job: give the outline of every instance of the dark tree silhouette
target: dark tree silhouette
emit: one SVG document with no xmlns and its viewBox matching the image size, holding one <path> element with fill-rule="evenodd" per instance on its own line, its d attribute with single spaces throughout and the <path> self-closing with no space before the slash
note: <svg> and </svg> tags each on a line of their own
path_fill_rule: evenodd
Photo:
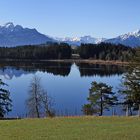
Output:
<svg viewBox="0 0 140 140">
<path fill-rule="evenodd" d="M 128 72 L 124 75 L 122 85 L 123 88 L 120 90 L 122 94 L 126 97 L 123 98 L 125 99 L 124 104 L 129 112 L 128 114 L 132 115 L 132 109 L 135 110 L 139 110 L 139 117 L 140 115 L 140 49 L 137 49 L 136 54 L 132 59 L 130 63 L 128 68 Z"/>
<path fill-rule="evenodd" d="M 102 83 L 92 82 L 91 87 L 89 90 L 89 95 L 88 100 L 90 104 L 90 106 L 88 104 L 88 108 L 90 107 L 90 109 L 91 107 L 90 112 L 95 113 L 99 113 L 100 116 L 104 115 L 103 114 L 103 112 L 106 108 L 108 111 L 110 107 L 116 104 L 117 100 L 117 96 L 116 98 L 115 93 L 112 92 L 112 87 L 109 86 L 104 83 Z M 84 111 L 87 107 L 87 105 L 84 105 L 83 108 Z"/>
<path fill-rule="evenodd" d="M 11 111 L 12 109 L 12 100 L 10 98 L 10 92 L 7 90 L 1 87 L 3 86 L 7 86 L 8 85 L 3 82 L 2 81 L 0 78 L 0 118 L 3 118 L 5 114 Z"/>
<path fill-rule="evenodd" d="M 31 84 L 30 82 L 29 92 L 29 96 L 27 100 L 26 99 L 26 103 L 28 111 L 28 115 L 31 117 L 39 118 L 45 115 L 46 116 L 50 117 L 54 117 L 55 115 L 55 113 L 53 109 L 52 110 L 53 101 L 52 103 L 52 98 L 48 96 L 47 92 L 44 90 L 41 84 L 41 78 L 35 75 L 32 79 Z"/>
<path fill-rule="evenodd" d="M 129 59 L 129 57 L 133 56 L 135 53 L 135 49 L 130 48 L 120 44 L 117 45 L 108 43 L 102 43 L 100 44 L 80 44 L 82 45 L 78 48 L 78 52 L 81 58 L 86 59 L 93 58 L 91 59 L 104 60 L 111 60 L 128 61 Z"/>
</svg>

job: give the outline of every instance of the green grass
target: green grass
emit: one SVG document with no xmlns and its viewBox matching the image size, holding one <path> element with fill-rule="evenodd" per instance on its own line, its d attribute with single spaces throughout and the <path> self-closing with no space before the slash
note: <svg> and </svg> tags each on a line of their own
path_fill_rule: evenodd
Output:
<svg viewBox="0 0 140 140">
<path fill-rule="evenodd" d="M 123 117 L 75 117 L 71 118 L 65 118 L 43 119 L 28 119 L 18 120 L 4 121 L 0 121 L 0 140 L 140 140 L 140 118 L 136 117 L 127 117 L 129 118 Z"/>
</svg>

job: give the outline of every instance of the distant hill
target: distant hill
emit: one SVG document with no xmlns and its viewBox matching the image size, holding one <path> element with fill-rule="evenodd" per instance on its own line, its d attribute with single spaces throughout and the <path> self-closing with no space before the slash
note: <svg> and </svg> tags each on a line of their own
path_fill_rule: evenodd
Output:
<svg viewBox="0 0 140 140">
<path fill-rule="evenodd" d="M 121 44 L 132 47 L 136 47 L 140 46 L 140 30 L 136 30 L 138 31 L 128 33 L 123 35 L 119 36 L 118 37 L 106 40 L 105 42 L 116 44 Z"/>
<path fill-rule="evenodd" d="M 40 44 L 52 41 L 54 40 L 50 38 L 45 35 L 44 35 L 40 33 L 35 29 L 23 28 L 22 26 L 18 25 L 14 25 L 13 23 L 9 22 L 4 25 L 0 26 L 0 46 L 5 46 L 10 47 L 24 45 L 29 45 Z"/>
</svg>

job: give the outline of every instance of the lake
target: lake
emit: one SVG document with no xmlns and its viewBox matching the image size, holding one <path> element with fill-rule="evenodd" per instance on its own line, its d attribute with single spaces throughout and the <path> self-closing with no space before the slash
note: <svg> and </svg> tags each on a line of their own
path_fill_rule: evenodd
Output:
<svg viewBox="0 0 140 140">
<path fill-rule="evenodd" d="M 91 86 L 91 81 L 103 82 L 113 87 L 113 91 L 117 91 L 121 83 L 122 76 L 126 71 L 126 67 L 122 66 L 112 65 L 103 65 L 95 64 L 77 63 L 51 62 L 0 62 L 0 77 L 3 81 L 9 85 L 8 88 L 10 90 L 13 103 L 13 110 L 8 115 L 8 117 L 15 117 L 19 116 L 21 117 L 25 117 L 27 113 L 27 110 L 25 102 L 28 98 L 28 92 L 30 83 L 34 75 L 41 77 L 41 82 L 43 87 L 54 100 L 54 108 L 58 116 L 73 115 L 82 115 L 82 110 L 81 112 L 82 107 L 87 101 L 88 93 Z M 111 111 L 105 111 L 103 115 L 111 115 Z M 122 114 L 122 110 L 118 108 L 117 115 Z"/>
</svg>

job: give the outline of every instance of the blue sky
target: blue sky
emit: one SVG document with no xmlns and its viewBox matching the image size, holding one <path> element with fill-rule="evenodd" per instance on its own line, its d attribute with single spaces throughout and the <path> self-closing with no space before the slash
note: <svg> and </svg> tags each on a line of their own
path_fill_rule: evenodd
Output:
<svg viewBox="0 0 140 140">
<path fill-rule="evenodd" d="M 17 24 L 23 25 L 24 27 L 35 28 L 42 33 L 52 36 L 62 37 L 71 36 L 69 37 L 89 35 L 96 37 L 102 37 L 109 38 L 114 37 L 121 34 L 140 29 L 140 0 L 0 0 L 0 24 L 11 21 Z"/>
</svg>

